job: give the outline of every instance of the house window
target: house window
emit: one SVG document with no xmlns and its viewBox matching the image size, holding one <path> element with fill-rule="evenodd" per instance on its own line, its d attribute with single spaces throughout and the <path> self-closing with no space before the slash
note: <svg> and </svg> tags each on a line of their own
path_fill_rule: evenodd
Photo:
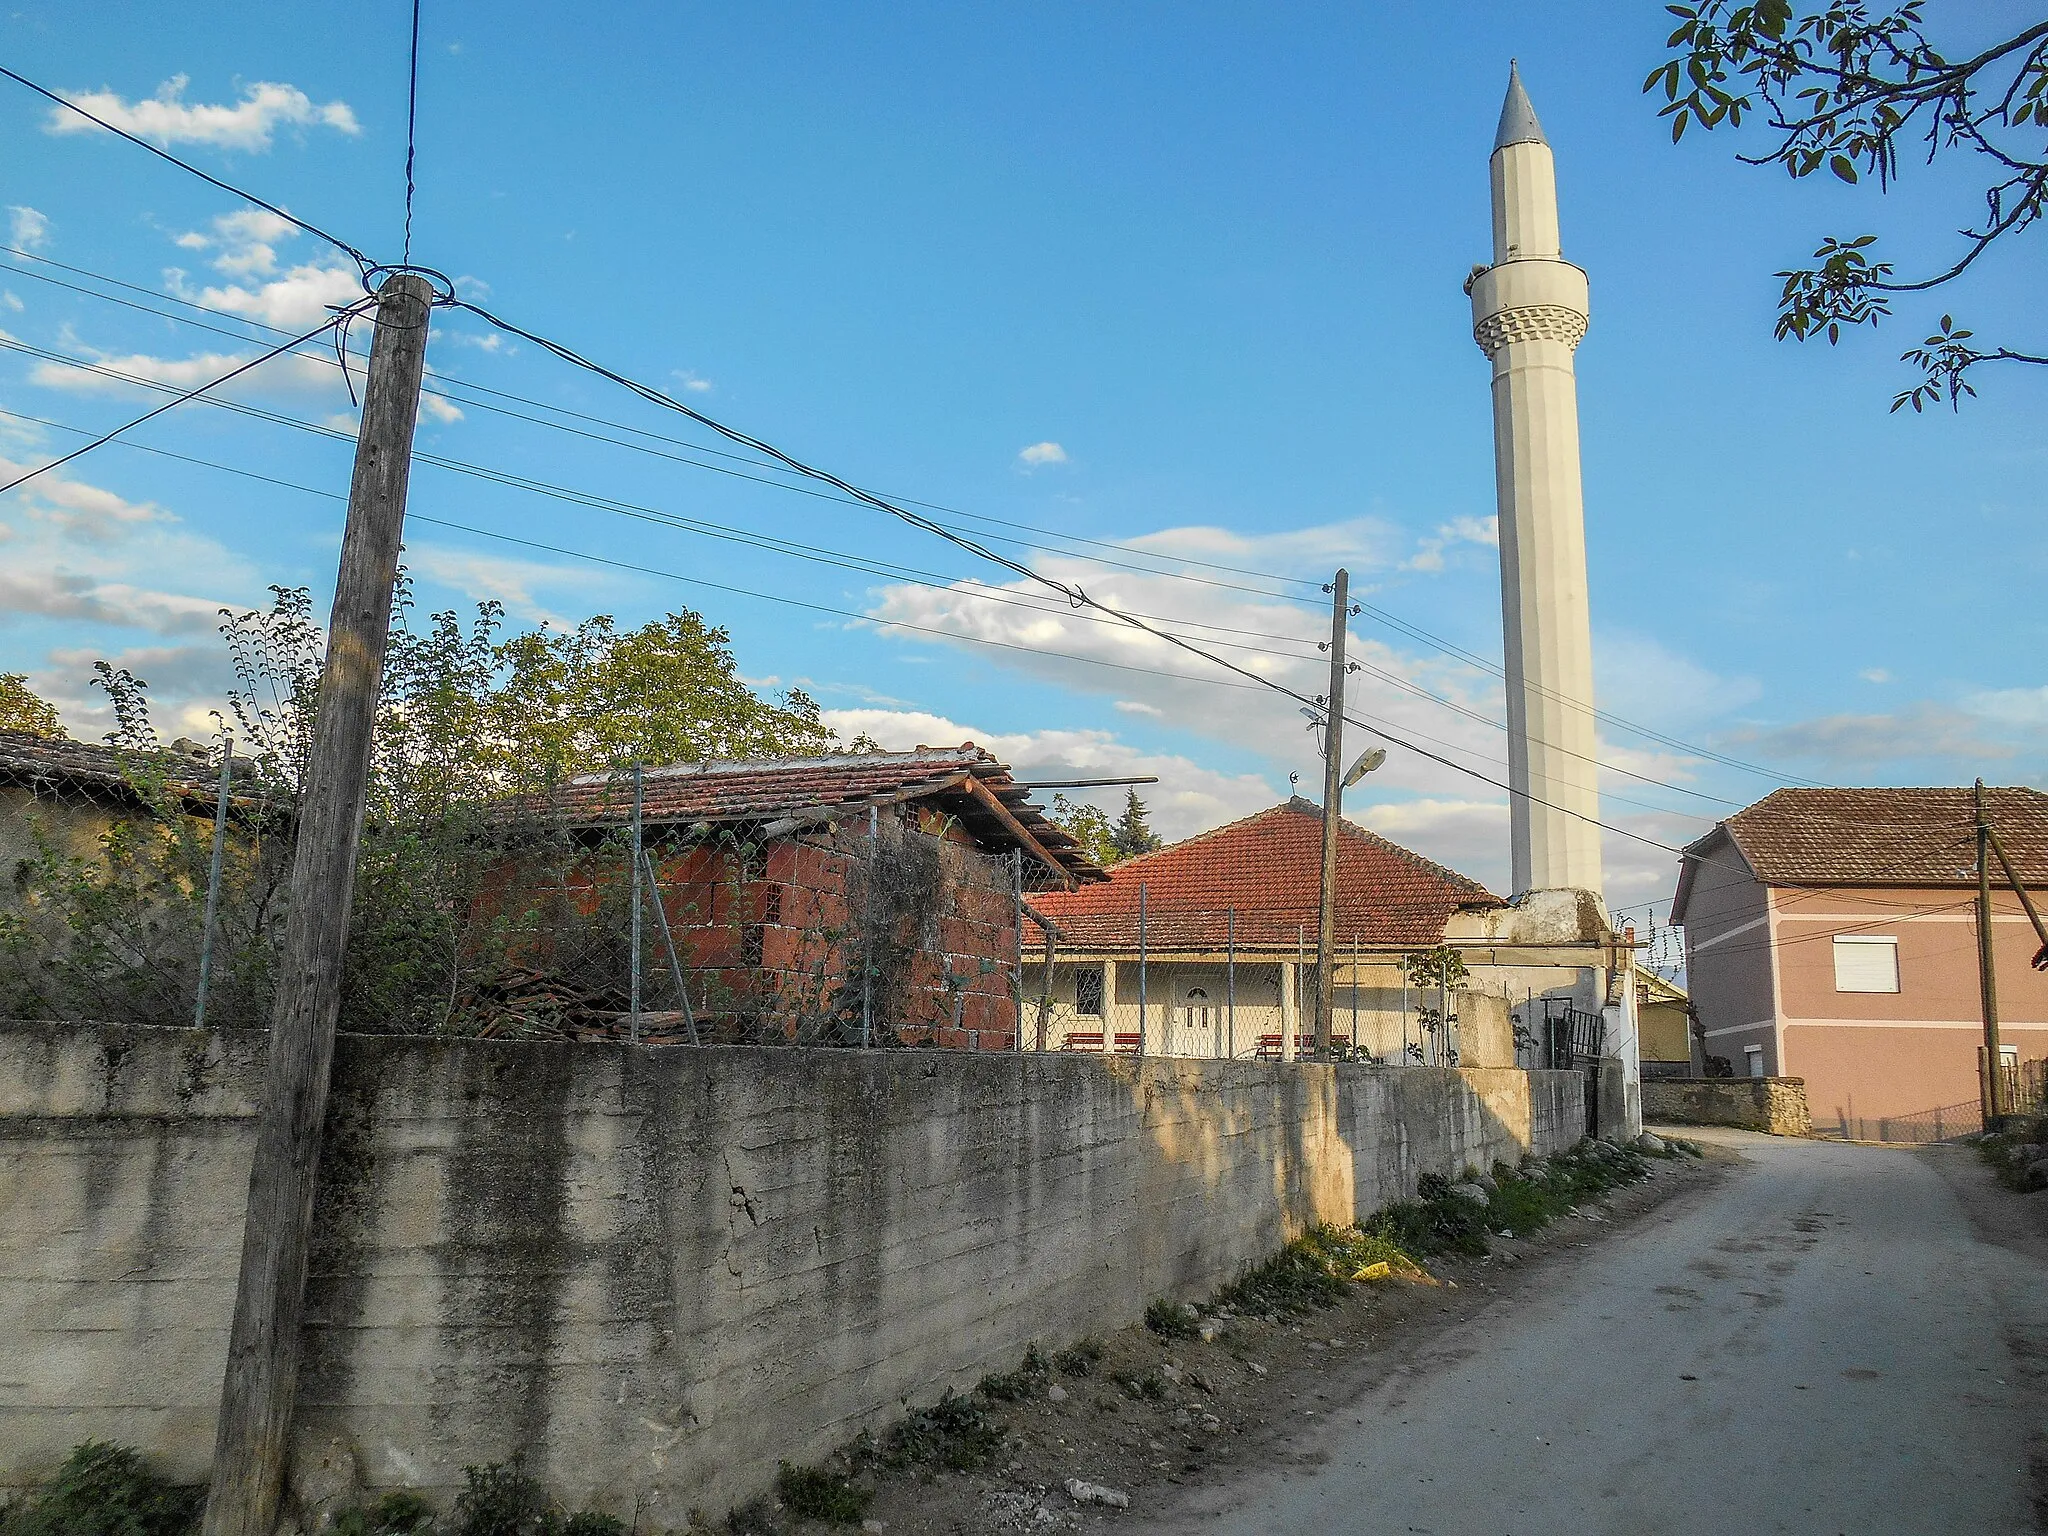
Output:
<svg viewBox="0 0 2048 1536">
<path fill-rule="evenodd" d="M 1758 1045 L 1745 1046 L 1746 1069 L 1747 1075 L 1752 1078 L 1761 1078 L 1765 1076 L 1762 1047 Z"/>
<path fill-rule="evenodd" d="M 1844 993 L 1897 993 L 1900 989 L 1896 938 L 1861 935 L 1837 935 L 1833 941 L 1836 991 Z"/>
<path fill-rule="evenodd" d="M 741 931 L 741 964 L 746 967 L 759 967 L 764 963 L 765 945 L 765 927 L 760 924 L 744 924 Z"/>
<path fill-rule="evenodd" d="M 783 920 L 783 889 L 779 884 L 767 886 L 763 900 L 763 923 L 780 926 Z"/>
<path fill-rule="evenodd" d="M 1103 1012 L 1104 990 L 1104 977 L 1101 968 L 1086 968 L 1075 971 L 1075 1010 L 1078 1015 L 1100 1017 Z"/>
</svg>

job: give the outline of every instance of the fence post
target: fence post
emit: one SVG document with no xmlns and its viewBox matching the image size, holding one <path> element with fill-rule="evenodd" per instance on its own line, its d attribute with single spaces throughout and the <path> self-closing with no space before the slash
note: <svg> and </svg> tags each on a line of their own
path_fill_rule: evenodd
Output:
<svg viewBox="0 0 2048 1536">
<path fill-rule="evenodd" d="M 1358 1040 L 1359 940 L 1354 933 L 1353 946 L 1351 988 L 1351 1043 L 1353 1056 L 1357 1056 Z"/>
<path fill-rule="evenodd" d="M 380 289 L 312 745 L 304 780 L 264 1086 L 258 1114 L 234 1313 L 227 1353 L 203 1536 L 269 1536 L 275 1523 L 295 1401 L 310 1239 L 376 710 L 388 637 L 433 292 L 423 276 L 398 271 Z"/>
<path fill-rule="evenodd" d="M 1023 928 L 1024 909 L 1022 879 L 1023 852 L 1021 846 L 1012 849 L 1013 901 L 1013 915 L 1015 934 L 1014 977 L 1014 1050 L 1020 1054 L 1024 1048 L 1024 1028 L 1025 986 L 1022 966 L 1024 949 Z"/>
<path fill-rule="evenodd" d="M 631 824 L 631 906 L 629 952 L 630 983 L 629 1002 L 629 1043 L 638 1046 L 641 1026 L 641 950 L 643 894 L 641 860 L 643 849 L 643 780 L 641 763 L 633 762 L 633 804 Z"/>
<path fill-rule="evenodd" d="M 209 988 L 213 944 L 224 858 L 224 849 L 230 790 L 233 741 L 232 734 L 225 731 L 215 819 L 212 840 L 195 1005 L 194 1028 L 204 1028 Z"/>
<path fill-rule="evenodd" d="M 677 994 L 692 1046 L 701 1044 L 692 1005 L 688 996 L 685 978 L 673 940 L 651 854 L 643 848 L 641 855 L 655 912 Z"/>
<path fill-rule="evenodd" d="M 1036 1048 L 1041 1053 L 1047 1050 L 1052 1001 L 1053 972 L 1056 952 L 1055 935 L 1053 928 L 1047 925 L 1045 932 L 1044 965 L 1036 1040 Z"/>
<path fill-rule="evenodd" d="M 1230 1058 L 1235 1060 L 1235 909 L 1232 905 L 1227 911 L 1227 952 L 1226 956 L 1228 1044 Z"/>
<path fill-rule="evenodd" d="M 1139 1006 L 1139 1021 L 1137 1055 L 1142 1059 L 1145 1054 L 1148 1008 L 1147 979 L 1147 885 L 1142 881 L 1139 886 L 1138 922 Z"/>
<path fill-rule="evenodd" d="M 874 968 L 874 891 L 879 875 L 879 823 L 878 808 L 871 804 L 869 808 L 868 855 L 864 909 L 862 951 L 861 1048 L 870 1048 L 872 1039 L 872 987 Z"/>
</svg>

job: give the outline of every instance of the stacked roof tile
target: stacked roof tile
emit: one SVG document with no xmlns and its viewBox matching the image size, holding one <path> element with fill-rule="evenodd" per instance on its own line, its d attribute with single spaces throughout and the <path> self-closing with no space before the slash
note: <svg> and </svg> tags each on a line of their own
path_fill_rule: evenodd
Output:
<svg viewBox="0 0 2048 1536">
<path fill-rule="evenodd" d="M 1969 788 L 1782 788 L 1735 815 L 1686 850 L 1697 857 L 1725 832 L 1764 884 L 1957 886 L 1975 884 L 1974 795 Z M 2048 795 L 2025 787 L 1986 788 L 1986 816 L 2026 882 L 2048 882 Z"/>
<path fill-rule="evenodd" d="M 1233 913 L 1238 948 L 1292 951 L 1304 937 L 1313 946 L 1318 922 L 1322 821 L 1320 807 L 1297 796 L 1285 804 L 1111 868 L 1107 882 L 1070 893 L 1043 894 L 1033 900 L 1058 926 L 1062 947 L 1082 952 L 1136 949 L 1139 887 L 1146 887 L 1146 944 L 1149 951 L 1221 952 L 1230 936 Z M 1461 910 L 1505 905 L 1483 886 L 1345 820 L 1339 831 L 1335 939 L 1340 947 L 1416 949 L 1441 943 L 1448 918 Z"/>
</svg>

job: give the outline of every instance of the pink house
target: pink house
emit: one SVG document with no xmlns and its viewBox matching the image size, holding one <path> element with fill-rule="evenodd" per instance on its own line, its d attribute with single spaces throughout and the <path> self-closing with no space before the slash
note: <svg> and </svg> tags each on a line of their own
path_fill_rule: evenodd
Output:
<svg viewBox="0 0 2048 1536">
<path fill-rule="evenodd" d="M 1685 933 L 1689 990 L 1706 1055 L 1725 1059 L 1737 1075 L 1802 1077 L 1815 1129 L 1857 1139 L 1925 1141 L 1978 1130 L 1983 1029 L 1977 948 L 1974 813 L 1969 789 L 1781 789 L 1728 819 L 1686 849 L 1672 911 Z M 1995 970 L 2006 1070 L 2048 1057 L 2048 975 L 2031 964 L 2041 945 L 2019 899 L 1994 863 L 1993 919 Z M 1987 789 L 1987 814 L 2031 891 L 2048 886 L 2048 795 L 2026 788 Z"/>
</svg>

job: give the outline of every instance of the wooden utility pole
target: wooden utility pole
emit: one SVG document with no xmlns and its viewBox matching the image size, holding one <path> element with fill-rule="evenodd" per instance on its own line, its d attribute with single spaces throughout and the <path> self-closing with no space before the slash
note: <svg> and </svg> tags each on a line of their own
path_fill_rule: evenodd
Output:
<svg viewBox="0 0 2048 1536">
<path fill-rule="evenodd" d="M 433 289 L 419 276 L 399 272 L 382 284 L 311 752 L 301 802 L 286 929 L 246 1213 L 244 1241 L 203 1536 L 271 1536 L 281 1491 L 298 1371 L 305 1277 L 357 853 L 401 535 Z"/>
<path fill-rule="evenodd" d="M 1976 915 L 1985 1058 L 1984 1112 L 1987 1130 L 1995 1128 L 2009 1111 L 2005 1092 L 1997 1005 L 1990 882 L 1990 831 L 1984 807 L 1984 784 L 1980 777 L 1975 783 L 1974 795 L 1977 885 Z"/>
<path fill-rule="evenodd" d="M 1326 1059 L 1331 1055 L 1332 1015 L 1334 993 L 1333 958 L 1339 820 L 1341 813 L 1343 763 L 1342 742 L 1348 618 L 1348 570 L 1340 568 L 1334 577 L 1325 757 L 1318 935 L 1315 1036 L 1317 1057 Z"/>
</svg>

